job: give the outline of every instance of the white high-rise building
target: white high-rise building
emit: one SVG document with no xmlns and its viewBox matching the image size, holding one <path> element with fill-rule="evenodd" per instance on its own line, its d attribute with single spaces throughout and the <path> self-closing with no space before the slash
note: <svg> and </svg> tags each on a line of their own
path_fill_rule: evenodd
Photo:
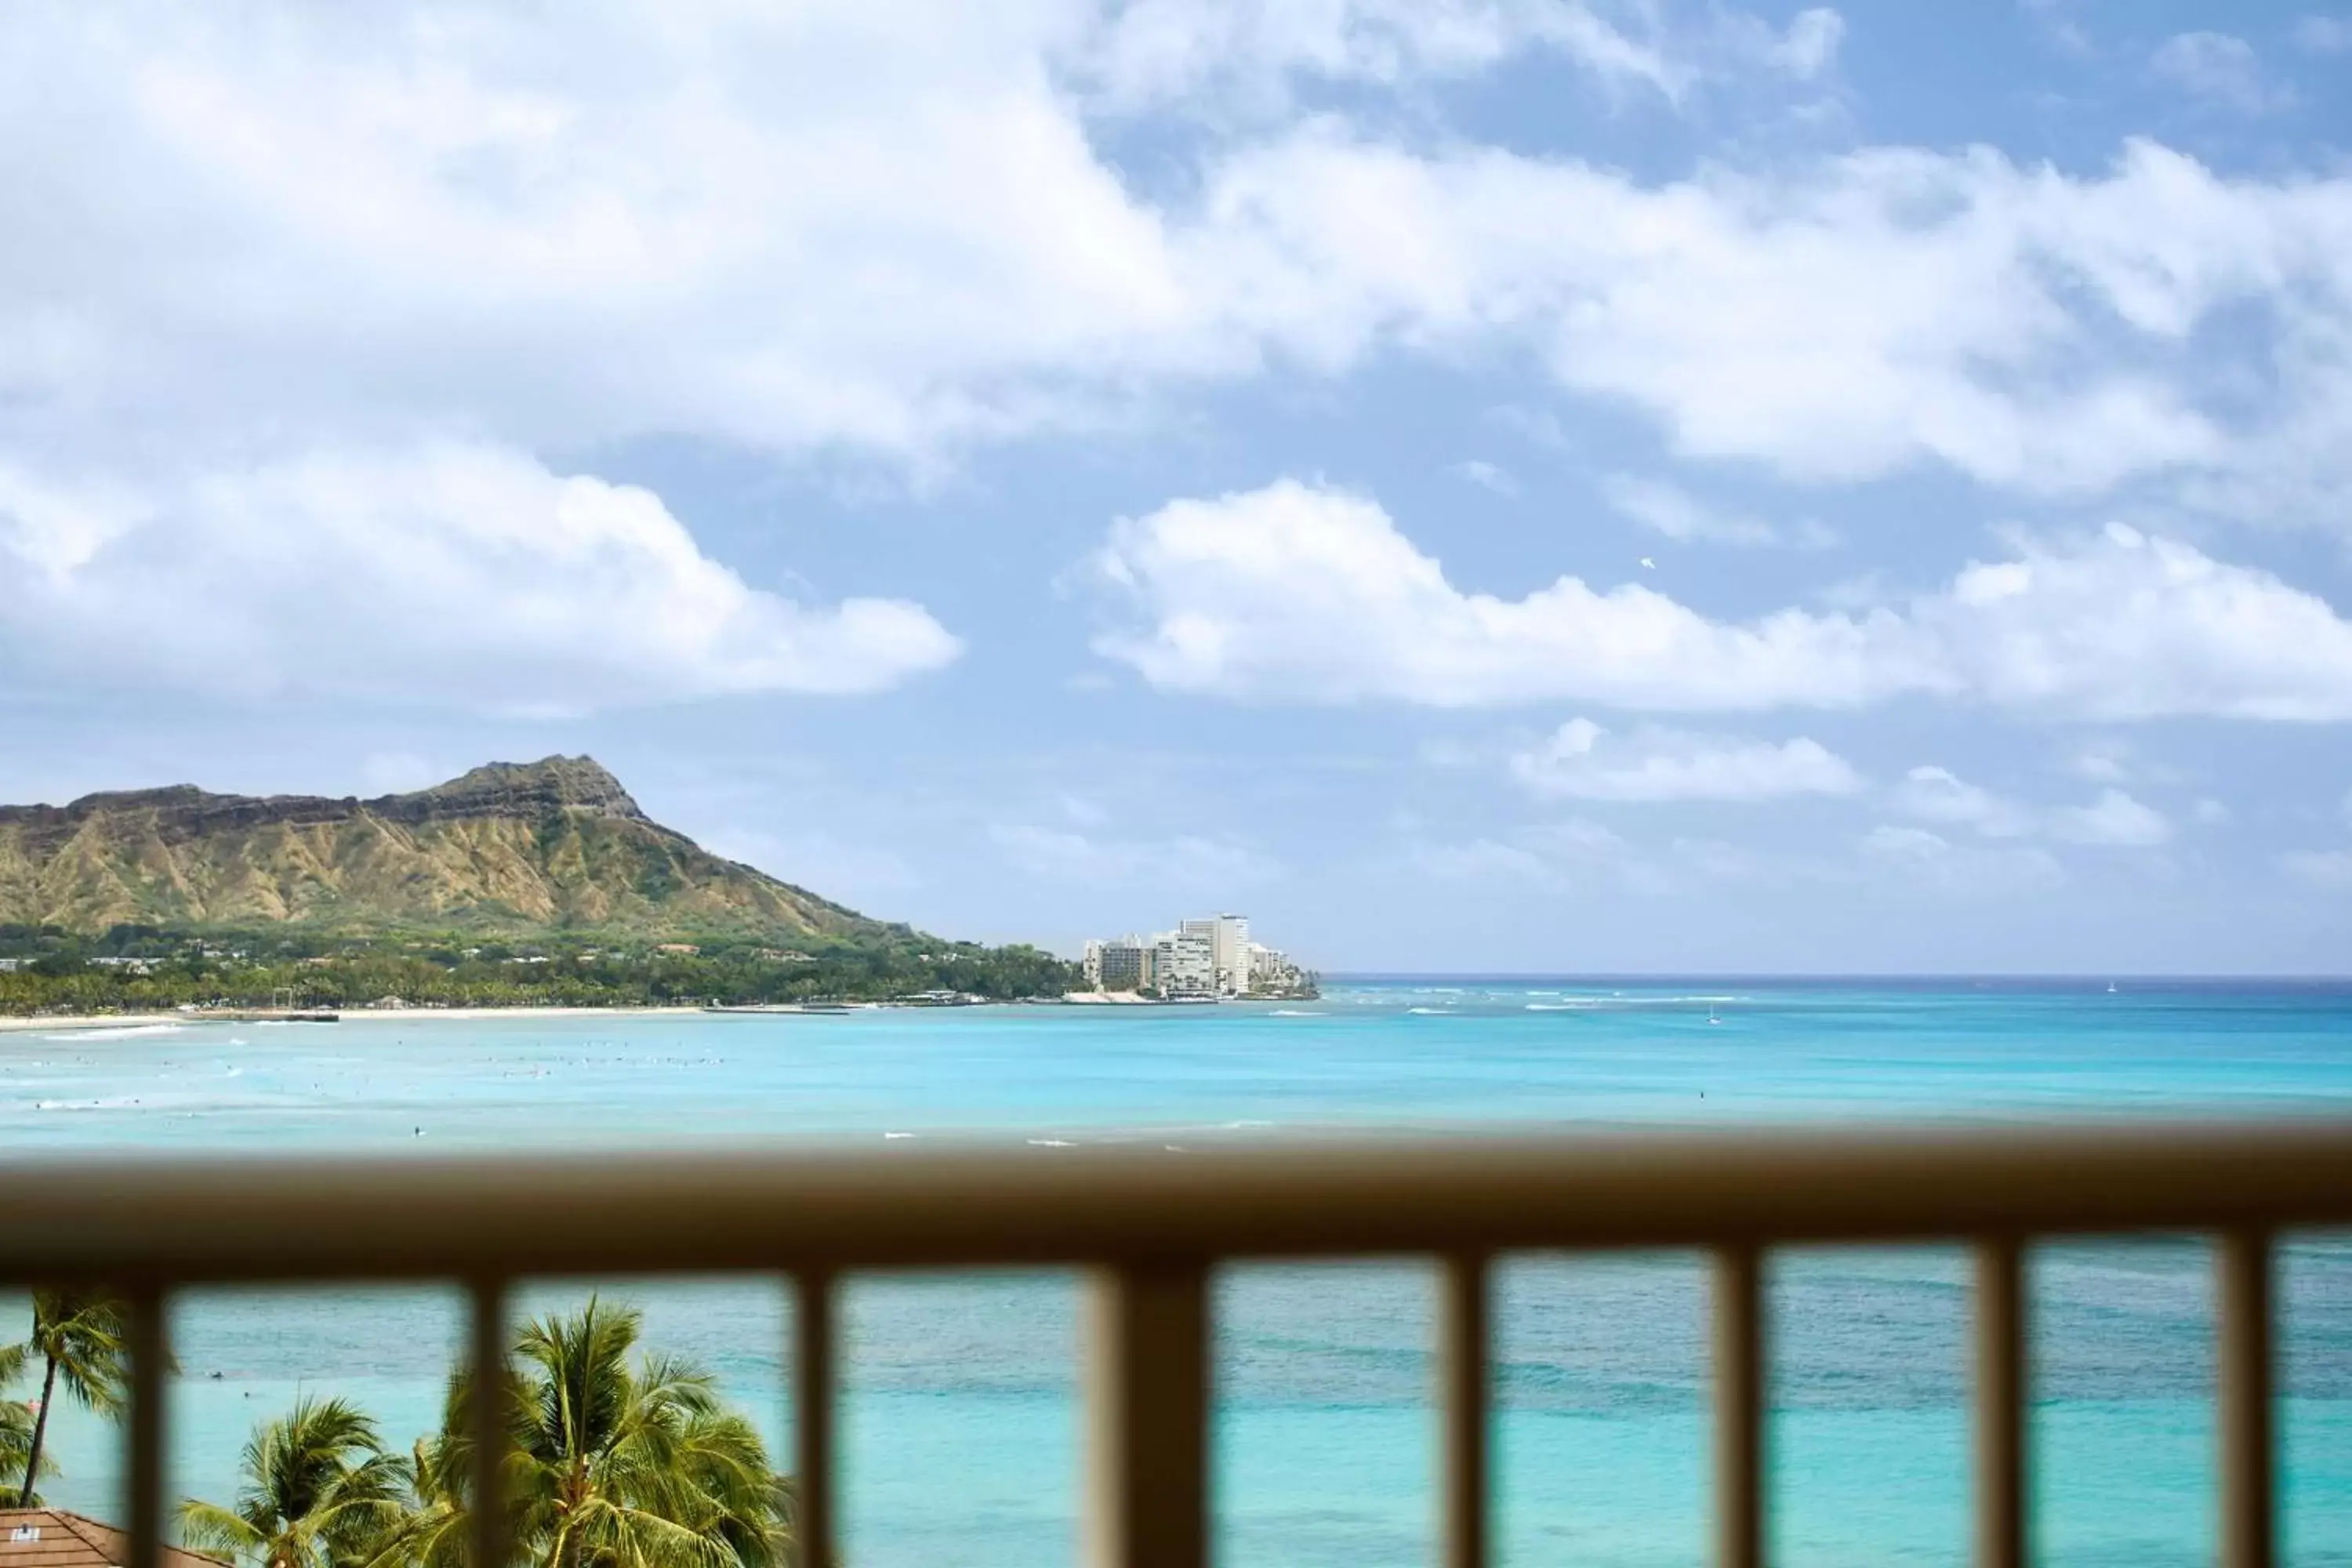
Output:
<svg viewBox="0 0 2352 1568">
<path fill-rule="evenodd" d="M 1176 929 L 1150 936 L 1090 940 L 1086 944 L 1083 962 L 1087 981 L 1093 989 L 1108 993 L 1156 989 L 1163 999 L 1193 1001 L 1246 997 L 1255 994 L 1287 994 L 1308 983 L 1308 977 L 1287 956 L 1253 942 L 1247 917 L 1226 913 L 1181 921 Z"/>
<path fill-rule="evenodd" d="M 1205 923 L 1211 928 L 1217 991 L 1223 995 L 1245 994 L 1250 986 L 1250 954 L 1252 947 L 1247 917 L 1222 913 Z"/>
<path fill-rule="evenodd" d="M 1250 983 L 1253 990 L 1290 990 L 1301 984 L 1304 977 L 1298 967 L 1282 952 L 1252 942 L 1250 949 Z"/>
<path fill-rule="evenodd" d="M 1155 940 L 1153 979 L 1164 998 L 1212 998 L 1219 994 L 1213 921 L 1185 921 L 1177 931 L 1160 933 Z"/>
</svg>

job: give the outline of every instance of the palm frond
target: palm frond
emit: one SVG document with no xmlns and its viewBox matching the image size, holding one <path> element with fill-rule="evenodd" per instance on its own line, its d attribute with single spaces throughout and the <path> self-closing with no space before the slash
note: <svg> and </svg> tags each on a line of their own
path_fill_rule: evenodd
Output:
<svg viewBox="0 0 2352 1568">
<path fill-rule="evenodd" d="M 243 1557 L 257 1552 L 267 1539 L 266 1534 L 236 1512 L 194 1499 L 184 1500 L 178 1511 L 181 1538 L 190 1548 Z"/>
</svg>

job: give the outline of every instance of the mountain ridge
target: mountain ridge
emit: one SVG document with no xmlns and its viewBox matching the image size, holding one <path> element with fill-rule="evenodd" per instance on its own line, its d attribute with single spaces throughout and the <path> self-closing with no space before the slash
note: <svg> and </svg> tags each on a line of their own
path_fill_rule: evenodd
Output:
<svg viewBox="0 0 2352 1568">
<path fill-rule="evenodd" d="M 63 805 L 0 805 L 0 922 L 97 932 L 122 923 L 197 927 L 287 923 L 352 935 L 429 926 L 520 933 L 611 931 L 654 937 L 736 932 L 824 942 L 868 940 L 908 932 L 712 852 L 648 817 L 614 775 L 586 755 L 487 764 L 425 789 L 370 798 L 216 794 L 192 784 L 89 794 Z"/>
</svg>

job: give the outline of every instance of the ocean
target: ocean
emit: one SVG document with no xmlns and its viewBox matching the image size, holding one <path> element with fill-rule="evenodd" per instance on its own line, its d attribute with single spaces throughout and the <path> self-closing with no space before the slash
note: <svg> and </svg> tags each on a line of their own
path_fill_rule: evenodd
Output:
<svg viewBox="0 0 2352 1568">
<path fill-rule="evenodd" d="M 207 1025 L 0 1034 L 0 1133 L 11 1160 L 165 1152 L 437 1152 L 942 1139 L 1058 1145 L 1139 1137 L 1191 1146 L 1331 1130 L 1685 1127 L 1890 1121 L 2352 1112 L 2352 984 L 2081 981 L 1392 980 L 1334 984 L 1320 1003 L 1210 1008 L 1013 1007 L 801 1016 L 700 1016 L 354 1021 L 337 1026 Z M 857 1278 L 845 1304 L 845 1560 L 855 1568 L 1021 1568 L 1077 1561 L 1076 1286 L 1066 1274 Z M 1433 1536 L 1432 1277 L 1417 1266 L 1389 1263 L 1232 1268 L 1217 1281 L 1217 1558 L 1230 1568 L 1364 1568 L 1428 1562 Z M 1511 1258 L 1498 1275 L 1498 1535 L 1506 1563 L 1631 1568 L 1703 1563 L 1706 1539 L 1705 1269 L 1691 1255 Z M 1965 1259 L 1951 1247 L 1787 1251 L 1769 1268 L 1771 1526 L 1777 1562 L 1832 1567 L 1966 1562 Z M 2121 1567 L 2210 1562 L 2214 1520 L 2210 1254 L 2194 1237 L 2045 1245 L 2031 1256 L 2033 1489 L 2041 1561 Z M 430 1426 L 464 1327 L 454 1291 L 191 1292 L 174 1309 L 173 1479 L 180 1491 L 227 1502 L 247 1432 L 304 1392 L 353 1396 L 402 1449 Z M 2295 1236 L 2282 1263 L 2285 1561 L 2352 1566 L 2352 1240 Z M 644 1307 L 649 1342 L 700 1359 L 786 1450 L 781 1371 L 790 1322 L 772 1281 L 539 1281 L 522 1310 L 557 1310 L 597 1289 Z M 53 1501 L 119 1518 L 117 1433 L 80 1410 L 60 1409 Z M 5 1302 L 0 1334 L 21 1333 L 22 1304 Z"/>
</svg>

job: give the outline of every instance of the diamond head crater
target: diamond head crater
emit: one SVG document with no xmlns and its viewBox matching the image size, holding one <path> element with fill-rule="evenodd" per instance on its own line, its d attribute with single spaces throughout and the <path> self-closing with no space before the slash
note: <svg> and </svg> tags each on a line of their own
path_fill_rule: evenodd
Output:
<svg viewBox="0 0 2352 1568">
<path fill-rule="evenodd" d="M 961 942 L 870 917 L 710 851 L 647 816 L 611 772 L 583 755 L 485 765 L 432 788 L 369 799 L 214 794 L 191 785 L 90 795 L 65 805 L 0 805 L 0 1014 L 167 1010 L 213 1007 L 801 1005 L 866 1001 L 935 1002 L 1057 997 L 1078 984 L 1076 967 L 1037 948 Z"/>
</svg>

